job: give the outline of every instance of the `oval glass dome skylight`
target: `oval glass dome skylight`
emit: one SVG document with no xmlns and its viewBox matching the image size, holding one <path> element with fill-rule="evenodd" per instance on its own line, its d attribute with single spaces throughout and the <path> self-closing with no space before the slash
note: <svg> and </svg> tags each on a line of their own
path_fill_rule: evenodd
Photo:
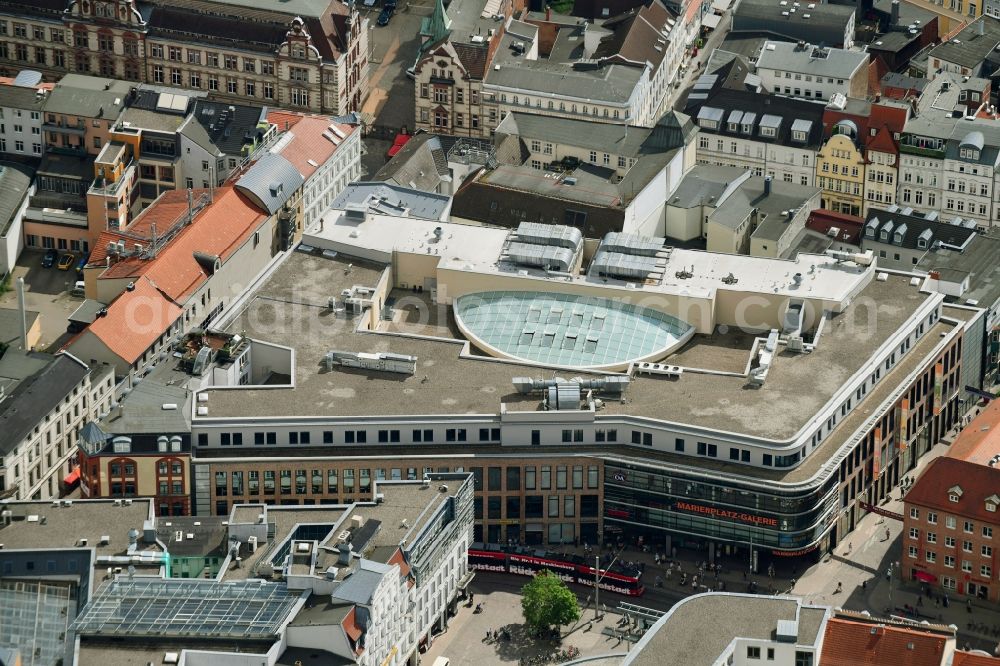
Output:
<svg viewBox="0 0 1000 666">
<path fill-rule="evenodd" d="M 618 370 L 632 362 L 658 360 L 679 347 L 693 335 L 694 328 L 678 318 L 653 310 L 603 298 L 527 291 L 498 291 L 470 294 L 457 298 L 454 308 L 457 325 L 472 343 L 494 356 L 568 368 Z"/>
</svg>

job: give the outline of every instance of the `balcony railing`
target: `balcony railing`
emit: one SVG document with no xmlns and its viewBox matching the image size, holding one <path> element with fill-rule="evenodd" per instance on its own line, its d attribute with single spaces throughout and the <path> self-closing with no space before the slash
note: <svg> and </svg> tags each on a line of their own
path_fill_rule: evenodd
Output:
<svg viewBox="0 0 1000 666">
<path fill-rule="evenodd" d="M 938 149 L 914 146 L 901 143 L 899 147 L 900 152 L 903 153 L 926 157 L 939 158 L 943 158 L 945 154 L 944 148 Z"/>
</svg>

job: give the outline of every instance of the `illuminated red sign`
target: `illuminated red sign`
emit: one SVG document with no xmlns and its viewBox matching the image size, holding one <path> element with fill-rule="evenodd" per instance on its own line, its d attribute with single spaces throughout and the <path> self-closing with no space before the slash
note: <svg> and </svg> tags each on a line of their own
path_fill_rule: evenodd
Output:
<svg viewBox="0 0 1000 666">
<path fill-rule="evenodd" d="M 713 507 L 685 502 L 675 502 L 674 509 L 688 512 L 704 514 L 714 518 L 721 518 L 758 525 L 778 527 L 778 519 L 748 513 Z"/>
</svg>

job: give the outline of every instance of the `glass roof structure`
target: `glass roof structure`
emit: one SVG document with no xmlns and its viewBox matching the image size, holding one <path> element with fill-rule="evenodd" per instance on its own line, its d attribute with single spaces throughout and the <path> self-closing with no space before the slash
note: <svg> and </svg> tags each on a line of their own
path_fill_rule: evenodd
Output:
<svg viewBox="0 0 1000 666">
<path fill-rule="evenodd" d="M 143 636 L 264 639 L 276 636 L 298 601 L 298 596 L 290 592 L 285 585 L 256 580 L 221 582 L 211 580 L 136 578 L 114 580 L 103 587 L 84 609 L 72 627 L 78 634 L 90 636 Z"/>
<path fill-rule="evenodd" d="M 21 655 L 21 663 L 25 666 L 53 666 L 65 658 L 68 640 L 72 641 L 69 632 L 69 624 L 75 614 L 76 604 L 75 589 L 68 583 L 50 583 L 34 581 L 20 581 L 11 579 L 0 581 L 0 646 L 18 647 Z"/>
<path fill-rule="evenodd" d="M 456 324 L 473 343 L 495 356 L 570 368 L 621 368 L 633 361 L 661 358 L 684 343 L 694 332 L 693 327 L 678 318 L 653 310 L 603 298 L 527 291 L 499 291 L 468 294 L 457 299 L 454 306 Z"/>
</svg>

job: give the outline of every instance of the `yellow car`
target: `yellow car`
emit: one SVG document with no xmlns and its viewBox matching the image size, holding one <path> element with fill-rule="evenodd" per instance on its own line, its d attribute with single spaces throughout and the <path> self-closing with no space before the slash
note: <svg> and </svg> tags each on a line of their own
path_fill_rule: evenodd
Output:
<svg viewBox="0 0 1000 666">
<path fill-rule="evenodd" d="M 67 270 L 74 264 L 75 258 L 73 254 L 63 254 L 59 260 L 57 267 L 61 270 Z"/>
</svg>

